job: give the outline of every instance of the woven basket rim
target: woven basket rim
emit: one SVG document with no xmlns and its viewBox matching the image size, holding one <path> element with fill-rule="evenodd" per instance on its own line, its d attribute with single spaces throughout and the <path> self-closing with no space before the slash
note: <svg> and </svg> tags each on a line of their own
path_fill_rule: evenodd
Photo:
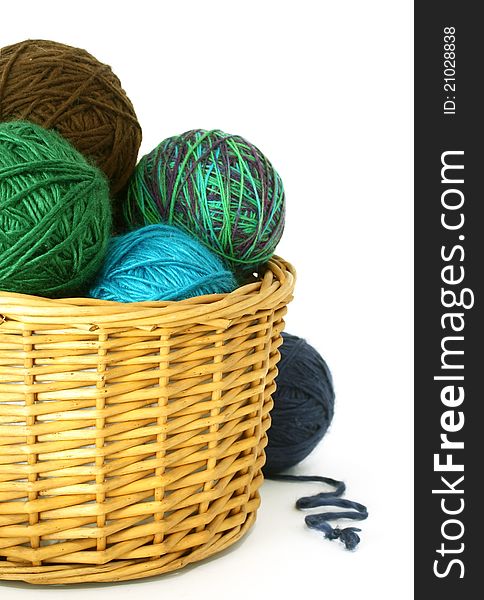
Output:
<svg viewBox="0 0 484 600">
<path fill-rule="evenodd" d="M 89 298 L 70 298 L 54 299 L 0 291 L 0 324 L 6 320 L 17 320 L 48 324 L 69 318 L 74 325 L 85 324 L 92 331 L 100 327 L 119 326 L 124 322 L 150 327 L 186 325 L 195 322 L 218 327 L 222 329 L 227 328 L 235 317 L 261 310 L 272 310 L 282 303 L 287 303 L 294 289 L 296 273 L 292 264 L 275 255 L 267 264 L 267 269 L 259 280 L 239 287 L 230 293 L 206 295 L 179 301 L 123 303 Z"/>
</svg>

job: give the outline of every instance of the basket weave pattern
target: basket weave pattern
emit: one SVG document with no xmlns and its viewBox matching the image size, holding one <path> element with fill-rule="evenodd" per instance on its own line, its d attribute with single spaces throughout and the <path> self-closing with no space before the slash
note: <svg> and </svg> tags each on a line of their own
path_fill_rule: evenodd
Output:
<svg viewBox="0 0 484 600">
<path fill-rule="evenodd" d="M 0 578 L 46 584 L 115 581 L 145 577 L 173 570 L 222 550 L 240 538 L 254 521 L 259 499 L 264 453 L 286 305 L 292 298 L 295 270 L 282 259 L 274 258 L 261 280 L 244 286 L 229 294 L 190 299 L 182 302 L 123 304 L 86 299 L 51 300 L 0 292 Z"/>
</svg>

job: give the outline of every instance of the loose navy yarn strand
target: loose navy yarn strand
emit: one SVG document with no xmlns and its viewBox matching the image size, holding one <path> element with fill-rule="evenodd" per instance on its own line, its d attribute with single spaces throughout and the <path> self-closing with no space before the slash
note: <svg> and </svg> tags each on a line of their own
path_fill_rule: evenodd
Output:
<svg viewBox="0 0 484 600">
<path fill-rule="evenodd" d="M 368 510 L 365 506 L 357 502 L 341 498 L 346 489 L 344 482 L 321 476 L 315 476 L 280 474 L 271 474 L 265 478 L 279 481 L 300 482 L 318 482 L 333 486 L 335 490 L 331 492 L 322 492 L 314 495 L 300 498 L 296 503 L 296 508 L 302 510 L 328 506 L 338 508 L 353 509 L 349 511 L 331 511 L 306 516 L 305 520 L 307 527 L 323 532 L 328 540 L 340 539 L 347 550 L 354 550 L 360 541 L 358 534 L 362 529 L 351 527 L 341 529 L 337 527 L 333 528 L 329 522 L 338 519 L 347 519 L 359 521 L 364 520 L 368 517 Z"/>
<path fill-rule="evenodd" d="M 345 482 L 322 476 L 281 474 L 271 474 L 265 477 L 268 479 L 281 481 L 302 482 L 313 482 L 324 483 L 335 487 L 334 492 L 323 492 L 316 495 L 321 498 L 333 498 L 336 496 L 342 496 L 346 489 Z M 298 503 L 302 500 L 311 499 L 315 497 L 315 496 L 305 498 L 301 498 Z M 311 508 L 313 507 L 297 506 L 297 508 Z"/>
</svg>

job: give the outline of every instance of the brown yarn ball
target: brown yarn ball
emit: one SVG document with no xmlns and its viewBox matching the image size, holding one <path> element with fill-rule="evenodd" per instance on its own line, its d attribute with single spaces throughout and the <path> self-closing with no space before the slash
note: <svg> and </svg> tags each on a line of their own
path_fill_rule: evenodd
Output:
<svg viewBox="0 0 484 600">
<path fill-rule="evenodd" d="M 123 188 L 134 169 L 141 140 L 141 129 L 132 104 L 110 67 L 101 63 L 85 50 L 46 40 L 28 40 L 0 49 L 0 121 L 28 120 L 47 128 L 54 128 L 83 154 L 93 160 L 109 178 L 113 195 Z"/>
</svg>

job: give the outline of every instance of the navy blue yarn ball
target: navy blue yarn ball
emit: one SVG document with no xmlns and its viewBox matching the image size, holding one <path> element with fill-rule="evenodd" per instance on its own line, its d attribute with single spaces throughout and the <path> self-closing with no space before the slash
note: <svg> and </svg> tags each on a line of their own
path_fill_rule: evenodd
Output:
<svg viewBox="0 0 484 600">
<path fill-rule="evenodd" d="M 284 471 L 294 466 L 307 457 L 322 439 L 331 423 L 334 413 L 334 403 L 335 397 L 331 373 L 325 361 L 317 351 L 303 339 L 287 333 L 283 333 L 283 343 L 280 348 L 281 359 L 278 365 L 279 372 L 276 379 L 277 389 L 273 396 L 274 406 L 271 412 L 272 425 L 268 431 L 268 444 L 266 448 L 266 463 L 262 470 L 266 476 Z"/>
</svg>

